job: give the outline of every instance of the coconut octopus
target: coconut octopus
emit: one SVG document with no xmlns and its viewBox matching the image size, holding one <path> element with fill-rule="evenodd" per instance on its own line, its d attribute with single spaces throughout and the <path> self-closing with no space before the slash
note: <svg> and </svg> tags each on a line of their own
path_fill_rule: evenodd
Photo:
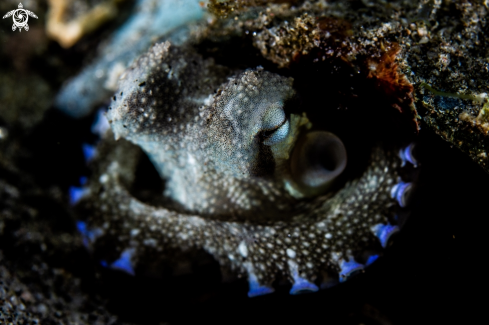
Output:
<svg viewBox="0 0 489 325">
<path fill-rule="evenodd" d="M 318 290 L 318 286 L 327 287 L 337 280 L 342 281 L 377 258 L 381 247 L 386 247 L 390 236 L 399 230 L 399 216 L 408 204 L 413 179 L 402 179 L 402 165 L 417 164 L 412 154 L 413 145 L 403 148 L 389 142 L 362 141 L 360 154 L 350 154 L 358 145 L 346 143 L 321 121 L 311 122 L 294 87 L 294 79 L 264 70 L 260 67 L 243 71 L 234 71 L 167 42 L 155 45 L 125 72 L 106 117 L 111 127 L 98 150 L 94 173 L 77 206 L 87 218 L 78 224 L 86 243 L 103 263 L 134 274 L 136 266 L 159 255 L 178 260 L 179 251 L 203 250 L 213 256 L 224 267 L 249 277 L 249 297 L 273 292 L 272 284 L 277 278 L 291 280 L 291 294 Z M 164 181 L 164 191 L 159 202 L 144 202 L 131 194 L 141 149 L 147 155 Z M 363 161 L 360 167 L 347 168 L 351 159 Z"/>
<path fill-rule="evenodd" d="M 291 284 L 290 294 L 313 292 L 344 281 L 376 260 L 405 221 L 417 171 L 412 113 L 404 108 L 412 106 L 412 89 L 401 82 L 394 59 L 400 48 L 394 43 L 384 45 L 378 56 L 347 61 L 323 56 L 321 51 L 311 51 L 284 68 L 263 60 L 264 64 L 245 68 L 211 57 L 195 44 L 157 42 L 129 66 L 122 75 L 106 116 L 108 124 L 95 153 L 89 153 L 93 173 L 83 188 L 72 188 L 72 200 L 80 217 L 78 226 L 86 245 L 102 265 L 132 274 L 143 273 L 159 260 L 174 266 L 202 251 L 208 253 L 227 271 L 248 278 L 250 298 L 270 293 L 283 282 Z M 344 24 L 336 19 L 319 21 L 320 28 Z M 147 183 L 157 184 L 154 190 L 148 190 Z M 153 165 L 158 174 L 148 173 Z"/>
</svg>

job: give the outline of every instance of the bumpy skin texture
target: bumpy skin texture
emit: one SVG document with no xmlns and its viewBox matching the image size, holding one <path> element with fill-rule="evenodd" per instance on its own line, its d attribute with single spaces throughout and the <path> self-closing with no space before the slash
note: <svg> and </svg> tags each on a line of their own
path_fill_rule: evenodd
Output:
<svg viewBox="0 0 489 325">
<path fill-rule="evenodd" d="M 120 261 L 130 262 L 125 271 L 133 272 L 133 266 L 147 262 L 151 256 L 176 257 L 179 251 L 204 250 L 213 256 L 223 267 L 249 276 L 251 295 L 267 292 L 277 276 L 288 279 L 300 290 L 316 290 L 315 282 L 339 275 L 340 280 L 349 274 L 348 262 L 353 263 L 353 257 L 364 264 L 368 257 L 364 254 L 386 244 L 379 239 L 378 229 L 394 220 L 396 200 L 391 197 L 391 190 L 398 180 L 398 170 L 401 163 L 396 150 L 374 146 L 369 162 L 360 177 L 348 181 L 340 188 L 307 199 L 298 195 L 287 167 L 295 141 L 301 132 L 308 132 L 307 123 L 292 114 L 284 124 L 283 108 L 294 99 L 292 80 L 266 71 L 260 68 L 242 72 L 230 71 L 198 56 L 188 49 L 182 49 L 163 43 L 156 45 L 126 71 L 107 117 L 112 128 L 100 147 L 88 193 L 79 205 L 90 226 L 85 232 L 87 242 L 100 257 L 115 268 L 120 268 Z M 121 138 L 129 140 L 144 150 L 166 183 L 164 196 L 168 200 L 164 207 L 142 203 L 130 193 L 140 150 Z M 266 141 L 284 128 L 289 127 L 287 134 L 276 141 Z"/>
<path fill-rule="evenodd" d="M 281 109 L 272 106 L 284 104 L 293 93 L 290 80 L 263 71 L 247 72 L 230 80 L 224 88 L 217 91 L 217 95 L 210 100 L 209 96 L 225 79 L 225 69 L 190 54 L 185 58 L 191 62 L 183 61 L 181 51 L 167 43 L 156 46 L 146 55 L 124 76 L 120 89 L 122 94 L 114 103 L 107 116 L 117 138 L 123 137 L 140 146 L 151 158 L 162 178 L 167 180 L 166 194 L 192 212 L 210 215 L 242 215 L 253 208 L 266 206 L 262 199 L 268 193 L 286 203 L 288 198 L 283 191 L 273 189 L 278 187 L 273 180 L 264 180 L 252 176 L 262 173 L 265 167 L 257 164 L 260 160 L 272 160 L 270 150 L 260 142 L 259 132 L 268 127 L 263 120 L 265 114 L 273 114 Z M 238 190 L 250 183 L 252 177 L 252 187 L 242 194 Z M 290 210 L 292 205 L 284 203 L 277 207 L 281 210 Z M 208 101 L 213 102 L 208 106 L 204 105 Z M 278 124 L 285 119 L 279 117 Z"/>
</svg>

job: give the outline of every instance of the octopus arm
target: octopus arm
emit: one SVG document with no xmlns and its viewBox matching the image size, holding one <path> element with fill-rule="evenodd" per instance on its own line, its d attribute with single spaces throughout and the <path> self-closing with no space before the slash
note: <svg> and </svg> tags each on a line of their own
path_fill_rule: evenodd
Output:
<svg viewBox="0 0 489 325">
<path fill-rule="evenodd" d="M 275 222 L 267 224 L 258 224 L 206 219 L 200 216 L 182 213 L 165 208 L 152 206 L 136 199 L 128 192 L 124 174 L 128 173 L 134 174 L 134 164 L 120 158 L 107 165 L 99 171 L 99 181 L 91 184 L 93 194 L 84 202 L 96 210 L 105 212 L 88 220 L 92 228 L 102 229 L 90 245 L 106 242 L 107 236 L 119 243 L 112 248 L 118 252 L 115 266 L 121 265 L 120 259 L 131 253 L 131 264 L 137 265 L 139 257 L 151 249 L 163 252 L 177 250 L 187 251 L 194 249 L 204 250 L 214 257 L 221 265 L 248 276 L 250 283 L 250 296 L 273 292 L 272 283 L 278 275 L 289 280 L 293 284 L 291 294 L 316 290 L 322 274 L 335 274 L 340 281 L 364 266 L 352 257 L 366 248 L 368 243 L 385 244 L 377 234 L 379 227 L 371 227 L 377 224 L 388 224 L 389 212 L 384 204 L 375 203 L 384 200 L 390 201 L 389 192 L 395 178 L 394 168 L 401 162 L 390 158 L 382 149 L 378 148 L 373 151 L 370 164 L 363 177 L 347 185 L 336 195 L 334 200 L 328 200 L 291 222 Z M 120 145 L 118 151 L 130 155 L 130 151 Z M 115 157 L 112 152 L 104 156 Z"/>
</svg>

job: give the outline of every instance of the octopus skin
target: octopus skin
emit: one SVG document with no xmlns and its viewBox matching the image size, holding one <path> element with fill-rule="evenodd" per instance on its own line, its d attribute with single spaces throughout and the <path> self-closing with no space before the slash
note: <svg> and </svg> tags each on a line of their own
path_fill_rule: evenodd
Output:
<svg viewBox="0 0 489 325">
<path fill-rule="evenodd" d="M 260 67 L 240 71 L 215 64 L 212 59 L 205 59 L 189 47 L 172 45 L 166 42 L 155 45 L 125 71 L 106 116 L 110 126 L 103 138 L 92 163 L 93 175 L 81 194 L 75 199 L 81 220 L 78 224 L 86 245 L 104 265 L 135 274 L 138 267 L 156 259 L 167 258 L 176 264 L 184 252 L 206 251 L 224 268 L 249 279 L 249 297 L 273 292 L 275 280 L 288 280 L 292 285 L 290 294 L 316 291 L 347 279 L 350 275 L 373 262 L 387 245 L 390 237 L 399 230 L 397 212 L 408 205 L 412 184 L 401 179 L 401 168 L 415 163 L 410 146 L 404 148 L 377 143 L 372 146 L 361 175 L 342 179 L 347 159 L 347 151 L 337 136 L 325 130 L 318 130 L 305 114 L 290 113 L 290 106 L 301 112 L 301 103 L 294 88 L 293 79 L 269 72 Z M 136 179 L 135 172 L 140 156 L 146 154 L 166 186 L 158 204 L 145 202 L 135 197 L 130 190 Z"/>
</svg>

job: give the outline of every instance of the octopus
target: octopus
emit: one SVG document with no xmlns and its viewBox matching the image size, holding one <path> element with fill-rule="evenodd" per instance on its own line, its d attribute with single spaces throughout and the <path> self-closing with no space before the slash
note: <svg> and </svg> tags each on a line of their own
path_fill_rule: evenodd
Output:
<svg viewBox="0 0 489 325">
<path fill-rule="evenodd" d="M 354 108 L 340 109 L 334 105 L 339 100 L 317 91 L 324 87 L 322 75 L 303 73 L 304 69 L 283 70 L 257 66 L 244 69 L 218 63 L 189 44 L 175 45 L 168 41 L 155 44 L 123 72 L 106 116 L 108 126 L 102 129 L 102 141 L 90 156 L 93 173 L 84 188 L 73 190 L 72 197 L 80 218 L 78 226 L 85 244 L 102 265 L 135 275 L 160 259 L 174 265 L 200 252 L 208 253 L 227 271 L 249 280 L 249 298 L 272 293 L 280 283 L 290 283 L 290 294 L 314 292 L 344 281 L 375 261 L 388 245 L 393 234 L 398 232 L 408 214 L 417 168 L 416 147 L 398 124 L 382 128 L 386 114 L 381 110 Z M 140 185 L 149 181 L 161 186 L 150 195 Z M 152 168 L 156 170 L 149 180 L 140 175 Z M 145 159 L 151 161 L 150 165 L 142 164 Z M 392 110 L 393 117 L 400 112 Z"/>
</svg>

